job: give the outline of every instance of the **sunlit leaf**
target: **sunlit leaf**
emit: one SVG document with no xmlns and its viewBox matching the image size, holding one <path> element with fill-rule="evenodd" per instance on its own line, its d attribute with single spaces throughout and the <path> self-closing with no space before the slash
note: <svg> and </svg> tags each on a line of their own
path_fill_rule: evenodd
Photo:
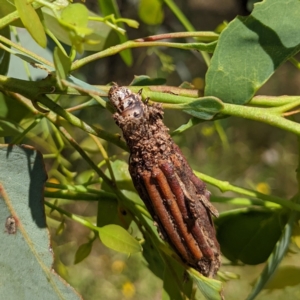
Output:
<svg viewBox="0 0 300 300">
<path fill-rule="evenodd" d="M 47 44 L 47 40 L 45 32 L 43 26 L 37 13 L 34 8 L 33 8 L 31 3 L 25 0 L 14 0 L 17 9 L 21 20 L 28 31 L 33 38 L 41 47 L 45 48 Z"/>
<path fill-rule="evenodd" d="M 100 234 L 100 239 L 105 246 L 119 252 L 129 254 L 133 254 L 139 252 L 141 252 L 141 246 L 137 240 L 129 234 L 127 230 L 126 230 L 120 226 L 112 224 L 99 228 L 98 227 L 99 236 Z"/>
<path fill-rule="evenodd" d="M 288 59 L 297 53 L 300 49 L 300 36 L 298 30 L 300 26 L 300 19 L 298 13 L 300 9 L 300 2 L 297 0 L 266 0 L 256 4 L 252 14 L 246 17 L 237 17 L 224 29 L 220 35 L 219 40 L 206 76 L 205 96 L 215 96 L 228 103 L 243 104 L 247 103 L 254 95 L 259 88 L 266 82 L 278 67 Z"/>
<path fill-rule="evenodd" d="M 138 13 L 141 20 L 148 25 L 157 25 L 161 24 L 164 18 L 164 15 L 162 7 L 163 2 L 159 0 L 141 0 L 139 5 L 139 9 Z"/>
<path fill-rule="evenodd" d="M 197 274 L 194 272 L 189 272 L 190 276 L 191 275 L 195 282 L 198 288 L 205 297 L 208 300 L 221 300 L 223 299 L 222 294 L 222 282 L 219 281 L 214 279 L 208 278 L 199 274 L 195 275 Z"/>
</svg>

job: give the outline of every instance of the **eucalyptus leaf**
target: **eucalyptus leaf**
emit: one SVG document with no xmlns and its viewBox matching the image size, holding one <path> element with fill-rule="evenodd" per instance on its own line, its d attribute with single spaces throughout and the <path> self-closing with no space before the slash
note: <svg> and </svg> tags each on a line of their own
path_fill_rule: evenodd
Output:
<svg viewBox="0 0 300 300">
<path fill-rule="evenodd" d="M 266 0 L 256 4 L 250 16 L 244 17 L 237 17 L 224 29 L 220 35 L 219 40 L 211 61 L 206 77 L 205 96 L 217 96 L 224 102 L 238 104 L 244 104 L 250 101 L 256 92 L 270 77 L 280 65 L 297 53 L 300 49 L 300 37 L 298 29 L 300 26 L 300 19 L 298 15 L 300 8 L 300 2 L 297 0 Z"/>
<path fill-rule="evenodd" d="M 49 235 L 45 219 L 43 192 L 45 183 L 47 176 L 43 162 L 42 155 L 31 147 L 27 146 L 22 146 L 0 145 L 0 224 L 7 230 L 0 230 L 0 262 L 1 268 L 0 277 L 0 281 L 6 284 L 0 284 L 0 294 L 2 299 L 45 299 L 49 300 L 66 299 L 82 299 L 73 288 L 58 276 L 53 269 L 53 251 L 50 244 Z M 11 227 L 15 224 L 15 230 Z M 6 221 L 11 220 L 9 224 Z"/>
</svg>

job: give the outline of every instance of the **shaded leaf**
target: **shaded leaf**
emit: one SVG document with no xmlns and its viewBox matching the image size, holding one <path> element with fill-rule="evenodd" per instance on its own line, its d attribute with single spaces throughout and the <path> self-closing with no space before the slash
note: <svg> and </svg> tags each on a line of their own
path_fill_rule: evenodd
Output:
<svg viewBox="0 0 300 300">
<path fill-rule="evenodd" d="M 221 34 L 209 68 L 206 77 L 205 96 L 215 96 L 219 98 L 224 102 L 238 104 L 245 104 L 253 97 L 256 92 L 270 77 L 281 64 L 294 55 L 300 50 L 300 36 L 298 30 L 300 26 L 300 19 L 298 15 L 300 8 L 300 2 L 297 0 L 265 0 L 255 5 L 254 9 L 250 16 L 246 17 L 238 17 L 230 23 Z"/>
<path fill-rule="evenodd" d="M 263 289 L 272 290 L 279 289 L 283 289 L 288 286 L 295 286 L 299 285 L 300 272 L 300 268 L 295 266 L 282 266 L 278 268 L 278 269 L 275 273 L 275 274 L 267 284 L 265 288 Z"/>
<path fill-rule="evenodd" d="M 272 253 L 268 259 L 267 263 L 259 278 L 257 280 L 252 290 L 246 300 L 253 300 L 257 296 L 267 283 L 273 275 L 283 258 L 289 246 L 293 228 L 295 222 L 299 217 L 299 212 L 294 211 L 290 213 L 288 221 L 285 226 L 281 236 L 276 245 Z"/>
<path fill-rule="evenodd" d="M 122 253 L 131 254 L 139 252 L 141 252 L 141 246 L 138 241 L 129 234 L 127 230 L 126 230 L 120 226 L 112 224 L 99 228 L 98 229 L 99 235 L 102 242 L 105 246 L 114 250 Z"/>
<path fill-rule="evenodd" d="M 172 136 L 178 134 L 180 134 L 189 129 L 193 127 L 194 126 L 198 125 L 199 123 L 204 122 L 200 119 L 195 117 L 191 117 L 187 123 L 180 126 L 172 132 Z"/>
<path fill-rule="evenodd" d="M 1 1 L 0 10 L 0 17 L 4 17 L 16 11 L 16 7 L 10 2 L 6 0 L 5 1 Z M 25 27 L 20 19 L 17 19 L 10 23 L 10 25 L 20 27 Z"/>
<path fill-rule="evenodd" d="M 69 73 L 71 65 L 71 61 L 69 57 L 64 54 L 60 48 L 56 47 L 55 47 L 53 55 L 54 63 L 56 71 L 58 83 L 61 89 L 65 88 L 67 88 L 63 86 L 61 82 L 62 79 L 66 79 Z"/>
<path fill-rule="evenodd" d="M 152 78 L 148 76 L 144 75 L 139 75 L 141 76 L 134 76 L 134 78 L 130 84 L 132 86 L 141 86 L 158 85 L 162 85 L 166 83 L 166 79 L 164 78 Z"/>
<path fill-rule="evenodd" d="M 41 154 L 28 146 L 14 146 L 0 145 L 0 152 L 0 223 L 4 227 L 8 216 L 13 216 L 16 224 L 16 234 L 9 234 L 8 230 L 0 230 L 0 262 L 1 268 L 0 277 L 0 281 L 6 284 L 0 284 L 0 294 L 2 299 L 24 299 L 24 295 L 29 295 L 37 299 L 47 299 L 51 300 L 62 299 L 81 299 L 81 297 L 63 280 L 52 270 L 53 260 L 53 251 L 50 244 L 49 235 L 45 220 L 44 203 L 43 195 L 44 183 L 47 177 Z"/>
<path fill-rule="evenodd" d="M 10 53 L 3 49 L 0 49 L 0 75 L 6 75 L 8 71 L 10 60 Z M 10 40 L 10 30 L 9 26 L 5 27 L 0 30 L 0 35 Z"/>
<path fill-rule="evenodd" d="M 90 242 L 80 245 L 75 254 L 74 264 L 76 264 L 82 261 L 87 257 L 88 257 L 92 249 L 92 242 Z"/>
<path fill-rule="evenodd" d="M 1 119 L 0 120 L 0 136 L 3 137 L 13 136 L 17 135 L 24 130 L 23 129 L 23 128 L 16 123 L 9 120 Z"/>
<path fill-rule="evenodd" d="M 165 261 L 165 265 L 163 283 L 163 300 L 174 299 L 178 300 L 183 299 L 191 299 L 192 293 L 193 281 L 187 273 L 185 268 L 175 260 L 170 257 L 164 256 Z"/>
<path fill-rule="evenodd" d="M 43 26 L 37 13 L 33 7 L 32 8 L 32 4 L 25 0 L 14 0 L 17 9 L 20 17 L 25 27 L 28 31 L 32 37 L 41 47 L 46 48 L 47 42 L 47 40 L 45 32 Z"/>
<path fill-rule="evenodd" d="M 247 264 L 258 264 L 266 261 L 273 250 L 277 241 L 279 240 L 284 225 L 286 221 L 286 215 L 280 211 L 253 209 L 243 209 L 239 210 L 235 210 L 221 214 L 219 218 L 215 220 L 215 222 L 217 229 L 217 238 L 220 244 L 222 254 L 232 261 L 234 262 L 241 261 Z"/>
</svg>

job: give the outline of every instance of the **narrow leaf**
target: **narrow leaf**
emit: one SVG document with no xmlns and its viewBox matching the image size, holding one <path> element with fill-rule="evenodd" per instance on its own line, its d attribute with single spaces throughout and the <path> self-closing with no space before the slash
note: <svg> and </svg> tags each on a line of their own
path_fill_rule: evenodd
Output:
<svg viewBox="0 0 300 300">
<path fill-rule="evenodd" d="M 121 16 L 119 11 L 118 6 L 115 0 L 109 0 L 111 1 L 103 0 L 98 0 L 99 5 L 101 9 L 101 12 L 104 16 L 108 16 L 113 14 L 116 18 L 120 18 Z M 124 49 L 120 54 L 120 55 L 127 66 L 131 66 L 133 61 L 132 54 L 130 49 Z M 117 34 L 121 44 L 125 42 L 129 40 L 126 33 L 122 34 L 118 32 Z M 122 24 L 118 24 L 118 26 L 125 29 L 124 25 Z"/>
<path fill-rule="evenodd" d="M 47 40 L 45 32 L 42 24 L 37 13 L 33 7 L 32 8 L 32 4 L 25 0 L 15 0 L 15 4 L 19 14 L 20 18 L 22 21 L 25 27 L 31 35 L 32 37 L 41 47 L 46 48 L 47 42 Z"/>
<path fill-rule="evenodd" d="M 76 264 L 82 261 L 87 257 L 88 257 L 92 249 L 92 244 L 93 243 L 90 242 L 80 245 L 75 254 L 74 264 Z"/>
<path fill-rule="evenodd" d="M 6 75 L 8 71 L 10 60 L 10 53 L 5 50 L 1 48 L 0 51 L 0 75 Z M 10 30 L 9 26 L 5 27 L 0 30 L 0 35 L 10 40 Z"/>
<path fill-rule="evenodd" d="M 57 77 L 57 81 L 59 85 L 60 88 L 62 89 L 67 88 L 63 86 L 61 82 L 62 79 L 66 79 L 69 73 L 71 65 L 71 61 L 69 57 L 64 54 L 60 48 L 56 47 L 55 47 L 53 55 L 54 63 L 56 71 Z"/>
</svg>

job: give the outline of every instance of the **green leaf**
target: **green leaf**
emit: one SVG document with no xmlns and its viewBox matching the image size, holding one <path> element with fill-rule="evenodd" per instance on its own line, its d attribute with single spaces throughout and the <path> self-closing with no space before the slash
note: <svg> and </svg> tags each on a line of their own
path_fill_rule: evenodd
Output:
<svg viewBox="0 0 300 300">
<path fill-rule="evenodd" d="M 300 2 L 297 0 L 266 0 L 256 4 L 254 9 L 251 15 L 247 17 L 238 17 L 228 25 L 228 26 L 221 34 L 209 68 L 206 77 L 205 96 L 217 96 L 224 102 L 238 104 L 245 104 L 253 97 L 256 92 L 270 77 L 278 67 L 288 59 L 297 53 L 300 49 L 300 36 L 298 30 L 300 27 L 300 19 L 298 13 L 300 9 Z"/>
<path fill-rule="evenodd" d="M 29 114 L 29 109 L 25 108 L 18 100 L 2 93 L 0 93 L 0 118 L 4 120 L 8 121 L 14 124 L 14 126 L 15 126 L 19 127 L 18 123 L 26 116 Z"/>
<path fill-rule="evenodd" d="M 180 264 L 172 258 L 165 255 L 164 258 L 166 263 L 165 264 L 164 274 L 163 281 L 163 300 L 182 299 L 191 299 L 192 293 L 193 281 L 187 273 L 185 268 Z M 176 279 L 177 276 L 177 281 Z"/>
<path fill-rule="evenodd" d="M 284 228 L 283 232 L 267 262 L 266 266 L 260 276 L 257 280 L 251 292 L 247 298 L 247 300 L 253 300 L 259 293 L 274 274 L 276 270 L 283 258 L 289 246 L 294 224 L 299 218 L 299 212 L 291 212 L 287 223 Z"/>
<path fill-rule="evenodd" d="M 129 234 L 127 230 L 126 230 L 120 226 L 112 224 L 99 228 L 98 229 L 98 230 L 102 243 L 109 248 L 122 253 L 131 254 L 139 252 L 141 252 L 141 246 L 138 241 Z"/>
<path fill-rule="evenodd" d="M 88 257 L 92 249 L 92 242 L 90 242 L 80 245 L 75 254 L 74 264 L 76 264 L 82 261 L 87 257 Z"/>
<path fill-rule="evenodd" d="M 81 41 L 84 49 L 88 51 L 101 51 L 104 47 L 106 42 L 107 36 L 108 38 L 110 32 L 112 31 L 110 27 L 105 24 L 101 22 L 93 21 L 89 21 L 87 26 L 91 29 L 92 33 L 88 36 L 88 40 L 84 39 Z M 72 45 L 69 35 L 70 28 L 61 25 L 56 17 L 50 9 L 44 7 L 43 9 L 42 9 L 46 25 L 57 38 L 61 41 L 67 45 Z M 88 11 L 88 16 L 97 16 L 93 12 Z M 97 41 L 97 43 L 90 43 L 89 40 L 93 41 Z"/>
<path fill-rule="evenodd" d="M 88 10 L 84 5 L 80 3 L 71 4 L 66 7 L 62 10 L 61 17 L 58 21 L 59 21 L 60 25 L 66 29 L 69 33 L 69 37 L 73 46 L 74 46 L 79 53 L 82 53 L 84 50 L 84 42 L 97 43 L 97 41 L 93 41 L 87 37 L 93 33 L 93 29 L 87 27 L 88 25 Z"/>
<path fill-rule="evenodd" d="M 3 49 L 0 49 L 0 75 L 6 75 L 8 71 L 9 67 L 10 59 L 10 53 Z M 5 27 L 0 30 L 0 35 L 10 40 L 10 30 L 9 26 Z"/>
<path fill-rule="evenodd" d="M 185 109 L 183 111 L 191 115 L 200 119 L 206 120 L 210 120 L 218 113 L 224 108 L 223 104 L 218 98 L 214 97 L 203 97 L 198 99 L 180 106 Z"/>
<path fill-rule="evenodd" d="M 110 224 L 114 224 L 119 225 L 127 229 L 131 223 L 132 219 L 131 215 L 126 213 L 126 211 L 119 205 L 117 200 L 105 199 L 101 199 L 98 204 L 97 223 L 99 227 Z M 133 191 L 135 190 L 130 176 L 128 170 L 128 165 L 125 161 L 117 160 L 111 163 L 111 166 L 117 186 L 128 198 L 127 191 Z M 111 192 L 111 190 L 107 184 L 103 183 L 101 188 L 105 191 Z M 108 168 L 105 173 L 110 179 L 111 177 Z"/>
<path fill-rule="evenodd" d="M 118 6 L 115 0 L 109 0 L 111 1 L 103 0 L 98 0 L 101 12 L 104 16 L 108 16 L 113 14 L 116 18 L 120 18 L 121 16 L 119 11 Z M 133 61 L 131 49 L 126 49 L 121 52 L 120 51 L 120 55 L 127 66 L 131 66 Z M 124 34 L 117 32 L 117 35 L 119 39 L 120 43 L 123 43 L 129 40 L 126 33 Z M 118 24 L 118 26 L 124 29 L 125 28 L 123 24 Z"/>
<path fill-rule="evenodd" d="M 199 123 L 204 122 L 200 119 L 195 117 L 191 117 L 187 123 L 180 126 L 172 132 L 172 136 L 177 135 L 175 134 L 180 134 L 189 129 L 193 127 L 194 126 L 198 125 Z"/>
<path fill-rule="evenodd" d="M 47 40 L 45 32 L 43 26 L 37 13 L 33 7 L 32 8 L 32 4 L 25 0 L 14 0 L 17 9 L 20 17 L 25 27 L 31 35 L 32 37 L 41 47 L 46 48 L 47 42 Z"/>
<path fill-rule="evenodd" d="M 53 271 L 53 251 L 50 244 L 49 235 L 45 219 L 43 192 L 44 188 L 44 184 L 47 178 L 43 162 L 42 155 L 31 147 L 27 146 L 14 146 L 0 145 L 0 224 L 7 225 L 7 218 L 12 216 L 15 226 L 15 234 L 11 225 L 5 226 L 7 230 L 0 230 L 0 262 L 1 268 L 0 277 L 0 281 L 6 284 L 0 284 L 0 294 L 2 299 L 24 299 L 24 295 L 29 295 L 35 299 L 47 299 L 51 300 L 62 299 L 82 299 L 73 289 Z M 32 293 L 34 287 L 34 296 Z"/>
<path fill-rule="evenodd" d="M 70 69 L 71 65 L 71 61 L 69 57 L 64 54 L 60 48 L 56 47 L 55 47 L 53 55 L 54 63 L 56 71 L 57 77 L 57 81 L 60 88 L 62 89 L 66 88 L 66 87 L 62 85 L 61 81 L 62 79 L 66 79 L 69 74 Z"/>
<path fill-rule="evenodd" d="M 208 278 L 199 274 L 198 272 L 197 276 L 194 272 L 189 272 L 189 273 L 195 281 L 198 288 L 200 290 L 207 300 L 220 300 L 224 299 L 222 296 L 222 282 L 219 281 L 214 279 Z"/>
<path fill-rule="evenodd" d="M 8 120 L 2 119 L 0 117 L 0 136 L 3 137 L 13 136 L 17 135 L 24 130 L 23 129 L 23 128 L 16 123 L 11 121 L 12 120 Z"/>
<path fill-rule="evenodd" d="M 240 209 L 221 214 L 219 218 L 215 220 L 215 222 L 217 229 L 217 238 L 220 244 L 222 254 L 232 261 L 234 262 L 241 261 L 244 263 L 253 265 L 265 262 L 274 249 L 276 243 L 279 239 L 281 235 L 283 227 L 286 221 L 286 215 L 281 211 L 277 211 L 257 209 Z"/>
<path fill-rule="evenodd" d="M 0 10 L 0 16 L 1 18 L 6 16 L 16 11 L 16 7 L 10 2 L 7 0 L 3 0 L 5 1 L 1 1 Z M 10 25 L 18 27 L 24 27 L 24 26 L 21 20 L 19 19 L 16 20 L 10 23 Z"/>
<path fill-rule="evenodd" d="M 139 9 L 138 13 L 140 18 L 145 24 L 150 25 L 157 25 L 161 24 L 164 18 L 164 12 L 163 14 L 162 4 L 163 2 L 159 0 L 141 0 L 140 2 Z"/>
<path fill-rule="evenodd" d="M 80 3 L 74 3 L 76 4 L 71 4 L 66 7 L 62 10 L 61 16 L 61 20 L 73 27 L 86 27 L 88 23 L 88 11 L 85 5 L 84 5 Z"/>
<path fill-rule="evenodd" d="M 141 76 L 134 76 L 134 78 L 130 84 L 132 86 L 141 86 L 158 85 L 162 85 L 166 83 L 166 79 L 164 78 L 152 78 L 148 76 L 144 75 L 139 75 Z"/>
</svg>

